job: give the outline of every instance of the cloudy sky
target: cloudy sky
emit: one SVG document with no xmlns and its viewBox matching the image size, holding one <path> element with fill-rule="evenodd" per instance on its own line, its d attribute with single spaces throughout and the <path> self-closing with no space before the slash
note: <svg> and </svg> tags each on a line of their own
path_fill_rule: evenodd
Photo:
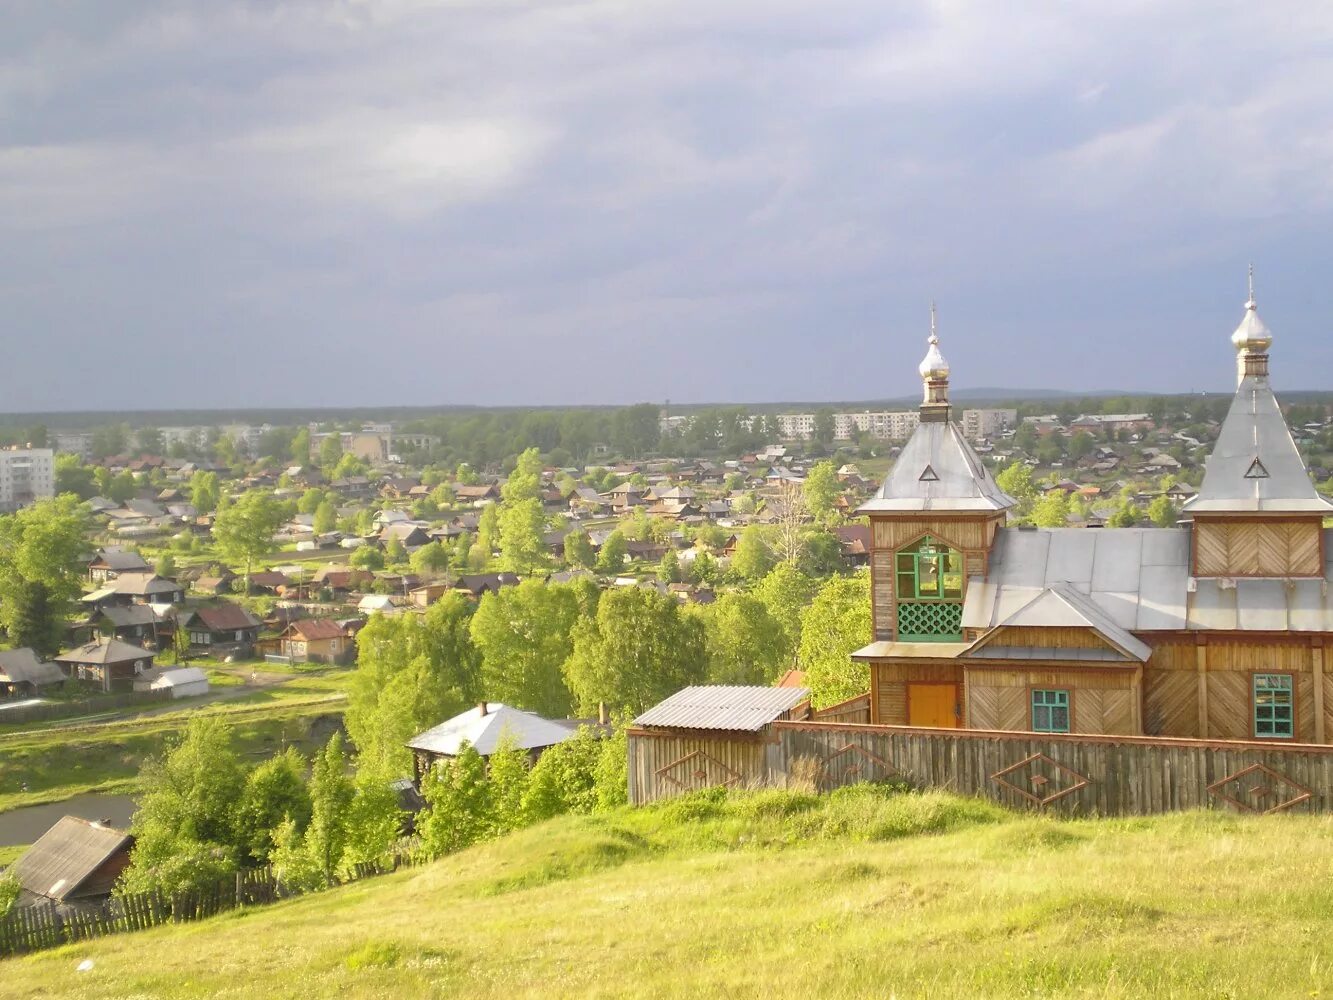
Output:
<svg viewBox="0 0 1333 1000">
<path fill-rule="evenodd" d="M 8 0 L 0 43 L 0 410 L 201 406 L 871 399 L 914 393 L 931 300 L 939 301 L 941 341 L 960 385 L 1173 391 L 1227 388 L 1233 365 L 1227 338 L 1241 316 L 1247 261 L 1255 261 L 1260 312 L 1276 334 L 1273 366 L 1278 387 L 1333 389 L 1333 9 L 1309 3 L 884 3 L 879 0 L 638 0 L 441 3 L 422 0 Z"/>
</svg>

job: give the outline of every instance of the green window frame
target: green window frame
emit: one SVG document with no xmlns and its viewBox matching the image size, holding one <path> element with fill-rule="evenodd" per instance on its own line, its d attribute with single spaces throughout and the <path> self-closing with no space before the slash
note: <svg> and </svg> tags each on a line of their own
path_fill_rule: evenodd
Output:
<svg viewBox="0 0 1333 1000">
<path fill-rule="evenodd" d="M 1034 689 L 1031 693 L 1032 730 L 1036 732 L 1053 733 L 1070 733 L 1070 692 L 1066 689 Z"/>
<path fill-rule="evenodd" d="M 901 550 L 895 556 L 898 597 L 907 600 L 961 600 L 963 595 L 963 556 L 961 552 L 944 545 L 925 535 L 915 546 Z"/>
<path fill-rule="evenodd" d="M 1292 674 L 1263 673 L 1254 675 L 1252 683 L 1253 713 L 1253 731 L 1256 739 L 1294 739 L 1294 689 Z"/>
</svg>

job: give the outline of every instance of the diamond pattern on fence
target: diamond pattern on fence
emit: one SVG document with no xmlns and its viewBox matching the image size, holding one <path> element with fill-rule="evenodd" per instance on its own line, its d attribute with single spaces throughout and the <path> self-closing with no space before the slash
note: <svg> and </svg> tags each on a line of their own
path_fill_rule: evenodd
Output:
<svg viewBox="0 0 1333 1000">
<path fill-rule="evenodd" d="M 901 776 L 900 772 L 889 762 L 858 745 L 847 743 L 824 758 L 821 763 L 819 783 L 821 789 L 826 790 L 861 781 L 881 781 Z"/>
<path fill-rule="evenodd" d="M 962 641 L 962 603 L 922 602 L 902 602 L 897 605 L 899 638 L 905 640 L 946 641 Z"/>
<path fill-rule="evenodd" d="M 1090 784 L 1090 779 L 1040 753 L 1036 753 L 995 773 L 990 777 L 1000 786 L 1011 790 L 1039 807 L 1044 807 Z"/>
<path fill-rule="evenodd" d="M 1311 790 L 1261 763 L 1256 763 L 1209 785 L 1207 791 L 1218 798 L 1229 803 L 1242 812 L 1269 814 L 1289 809 L 1314 797 Z"/>
<path fill-rule="evenodd" d="M 661 782 L 670 784 L 681 790 L 692 791 L 719 785 L 730 786 L 740 781 L 741 775 L 725 764 L 701 750 L 695 750 L 660 768 L 655 772 Z"/>
</svg>

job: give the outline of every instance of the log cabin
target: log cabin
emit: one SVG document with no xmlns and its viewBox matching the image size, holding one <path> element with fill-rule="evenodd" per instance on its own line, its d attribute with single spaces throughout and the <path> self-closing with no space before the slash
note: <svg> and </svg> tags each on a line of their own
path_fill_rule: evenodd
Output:
<svg viewBox="0 0 1333 1000">
<path fill-rule="evenodd" d="M 1274 338 L 1257 313 L 1252 289 L 1234 336 L 1238 386 L 1197 491 L 1184 505 L 1178 528 L 1048 529 L 1005 525 L 1015 501 L 1002 490 L 952 419 L 948 395 L 950 368 L 940 350 L 933 312 L 928 352 L 919 369 L 925 388 L 919 424 L 876 495 L 858 509 L 870 519 L 873 641 L 852 656 L 869 667 L 871 724 L 987 730 L 1325 744 L 1333 738 L 1333 678 L 1326 676 L 1325 649 L 1333 638 L 1327 518 L 1333 505 L 1317 492 L 1269 385 L 1269 350 Z"/>
</svg>

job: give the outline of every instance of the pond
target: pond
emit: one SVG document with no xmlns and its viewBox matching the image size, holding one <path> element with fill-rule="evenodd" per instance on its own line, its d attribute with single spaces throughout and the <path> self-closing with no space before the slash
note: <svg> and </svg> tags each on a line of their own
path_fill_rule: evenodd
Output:
<svg viewBox="0 0 1333 1000">
<path fill-rule="evenodd" d="M 0 846 L 25 845 L 34 842 L 63 816 L 72 815 L 91 820 L 105 820 L 115 827 L 125 830 L 135 809 L 134 801 L 129 796 L 106 794 L 84 794 L 59 802 L 25 807 L 0 813 Z"/>
</svg>

